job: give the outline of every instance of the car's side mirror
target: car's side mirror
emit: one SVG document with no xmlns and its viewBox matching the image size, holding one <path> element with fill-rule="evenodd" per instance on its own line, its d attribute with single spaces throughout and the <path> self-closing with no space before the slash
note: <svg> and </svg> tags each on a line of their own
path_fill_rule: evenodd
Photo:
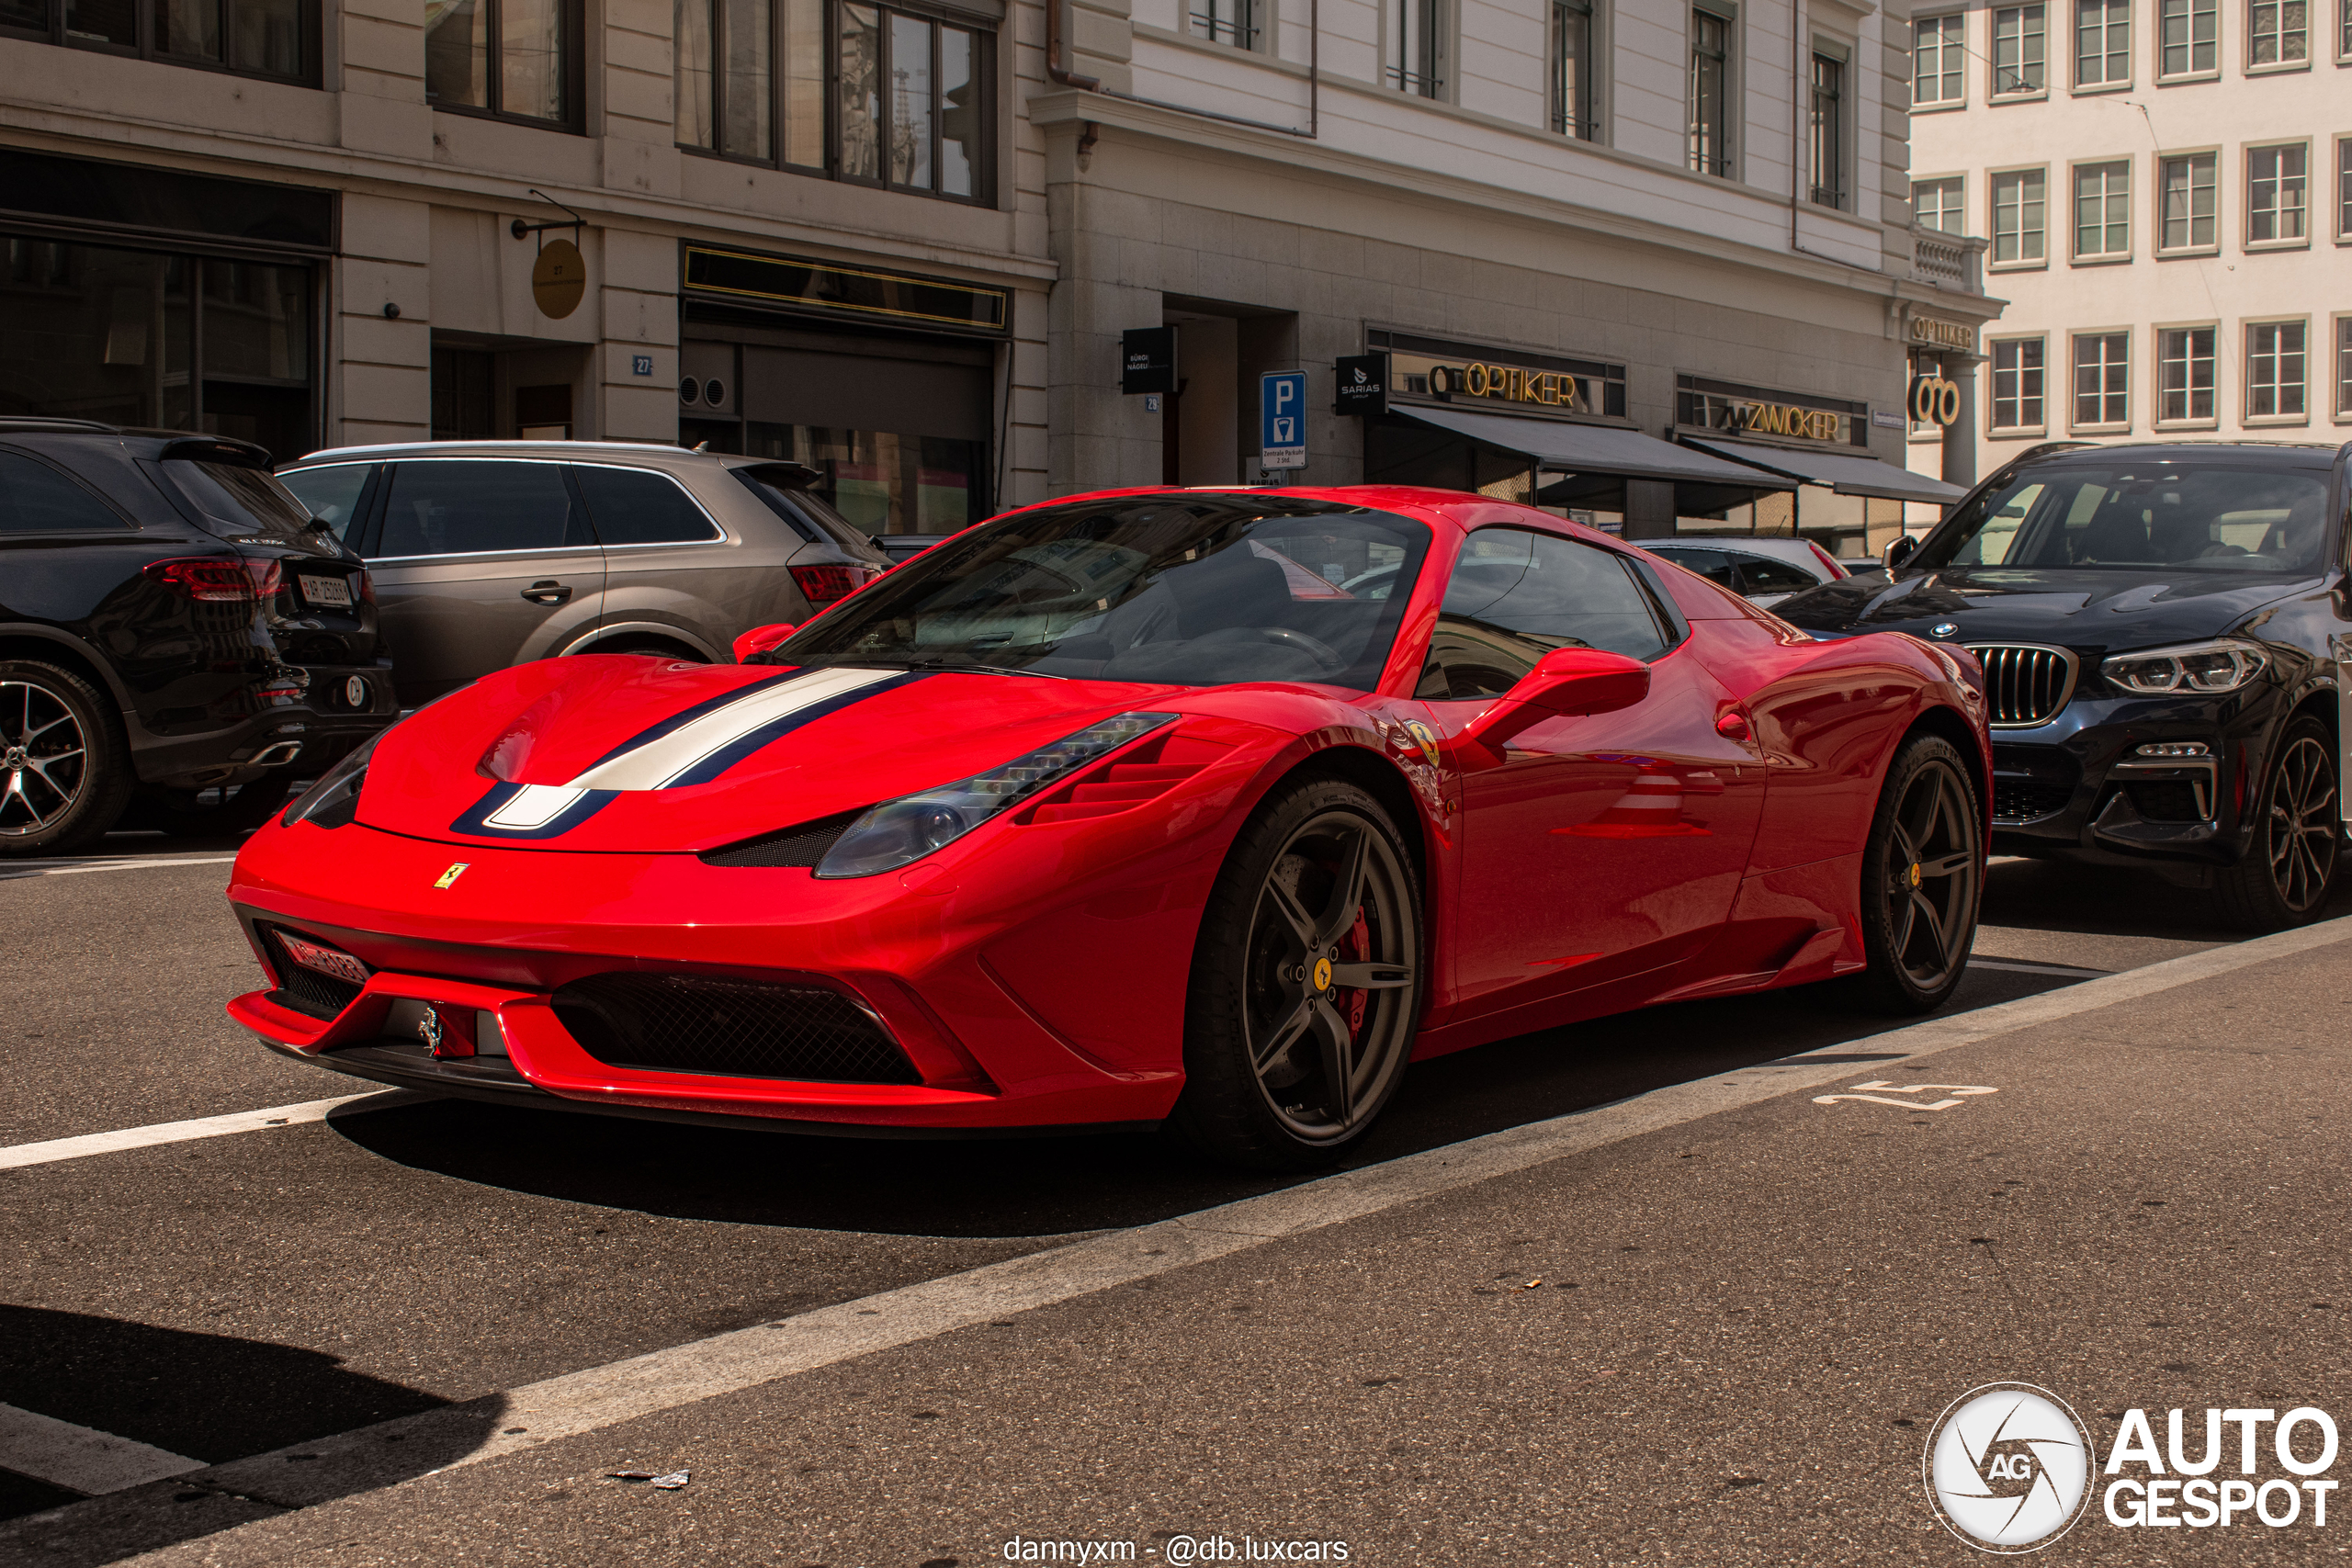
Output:
<svg viewBox="0 0 2352 1568">
<path fill-rule="evenodd" d="M 734 660 L 738 663 L 749 662 L 753 655 L 766 652 L 788 637 L 798 628 L 793 623 L 776 623 L 750 629 L 736 637 L 731 646 Z"/>
<path fill-rule="evenodd" d="M 1475 719 L 1464 733 L 1466 739 L 1497 748 L 1537 723 L 1557 716 L 1608 712 L 1630 706 L 1645 698 L 1651 682 L 1651 668 L 1638 660 L 1600 649 L 1569 647 L 1547 653 L 1530 672 Z"/>
<path fill-rule="evenodd" d="M 1907 535 L 1903 535 L 1891 541 L 1882 553 L 1882 560 L 1890 576 L 1917 551 L 1918 540 Z"/>
</svg>

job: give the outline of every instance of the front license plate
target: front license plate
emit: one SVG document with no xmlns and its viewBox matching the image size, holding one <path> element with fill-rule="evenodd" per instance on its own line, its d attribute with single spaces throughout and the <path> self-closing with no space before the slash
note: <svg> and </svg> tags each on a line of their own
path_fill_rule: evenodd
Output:
<svg viewBox="0 0 2352 1568">
<path fill-rule="evenodd" d="M 310 604 L 324 606 L 349 607 L 353 603 L 348 581 L 340 577 L 306 576 L 299 578 L 303 596 Z"/>
</svg>

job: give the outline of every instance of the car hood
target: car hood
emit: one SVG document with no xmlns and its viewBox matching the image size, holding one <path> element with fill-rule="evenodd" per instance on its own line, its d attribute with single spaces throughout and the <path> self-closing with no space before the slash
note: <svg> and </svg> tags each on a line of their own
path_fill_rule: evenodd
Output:
<svg viewBox="0 0 2352 1568">
<path fill-rule="evenodd" d="M 421 711 L 386 735 L 369 761 L 356 812 L 363 825 L 454 843 L 610 852 L 700 852 L 969 777 L 1123 711 L 1174 711 L 1198 689 L 977 673 L 695 664 L 622 655 L 541 660 L 494 673 Z"/>
<path fill-rule="evenodd" d="M 2076 571 L 1973 569 L 1918 573 L 1891 583 L 1848 579 L 1804 592 L 1772 606 L 1774 615 L 1824 637 L 1896 630 L 1951 642 L 2012 640 L 2051 643 L 2093 655 L 2193 641 L 2223 634 L 2267 604 L 2312 591 L 2323 580 L 2233 577 L 2216 572 L 2086 570 Z M 1948 624 L 1954 629 L 1938 636 L 1935 628 Z"/>
</svg>

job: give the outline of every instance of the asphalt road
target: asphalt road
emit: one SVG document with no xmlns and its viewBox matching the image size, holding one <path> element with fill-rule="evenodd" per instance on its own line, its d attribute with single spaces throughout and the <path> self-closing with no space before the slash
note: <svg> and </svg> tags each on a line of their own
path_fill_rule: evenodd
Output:
<svg viewBox="0 0 2352 1568">
<path fill-rule="evenodd" d="M 1354 1562 L 1835 1562 L 1961 1553 L 1918 1503 L 1917 1438 L 1946 1401 L 1976 1382 L 2014 1377 L 2072 1391 L 2084 1416 L 2137 1405 L 2352 1404 L 2343 1315 L 2341 1009 L 2352 1003 L 2351 946 L 2325 948 L 1944 1053 L 1934 1079 L 1996 1089 L 1942 1113 L 1783 1095 L 1129 1284 L 293 1513 L 195 1486 L 141 1510 L 107 1497 L 0 1536 L 0 1560 L 99 1563 L 181 1540 L 169 1561 L 899 1563 L 1001 1561 L 1006 1536 L 1163 1542 L 1173 1533 L 1349 1540 Z M 217 1464 L 982 1268 L 1272 1192 L 1148 1137 L 889 1144 L 686 1128 L 435 1101 L 2 1171 L 0 1404 Z M 91 871 L 0 865 L 0 927 L 16 959 L 0 973 L 0 1145 L 83 1135 L 366 1089 L 261 1051 L 219 1011 L 256 971 L 220 896 L 229 849 L 118 837 L 99 861 L 199 860 Z M 1352 1166 L 1370 1177 L 1492 1134 L 1851 1043 L 1852 1082 L 1869 1078 L 1879 1021 L 1799 991 L 1668 1009 L 1504 1043 L 1420 1067 Z M 1976 1010 L 2226 945 L 2194 896 L 2145 878 L 2009 862 L 1993 868 L 1976 968 L 1954 1007 Z M 2181 1531 L 2160 1553 L 2294 1562 L 2352 1546 L 2351 1502 L 2340 1531 Z M 0 1517 L 74 1503 L 59 1486 L 0 1472 Z M 597 1478 L 628 1465 L 694 1472 L 675 1494 Z M 2139 1537 L 2103 1525 L 2067 1548 L 2131 1559 Z"/>
</svg>

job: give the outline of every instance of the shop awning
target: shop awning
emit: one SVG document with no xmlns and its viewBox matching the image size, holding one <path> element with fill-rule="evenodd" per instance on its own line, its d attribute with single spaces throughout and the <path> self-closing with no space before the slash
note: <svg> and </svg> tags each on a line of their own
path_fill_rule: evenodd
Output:
<svg viewBox="0 0 2352 1568">
<path fill-rule="evenodd" d="M 1543 504 L 1622 512 L 1625 507 L 1623 486 L 1627 479 L 1673 483 L 1677 515 L 1709 517 L 1767 494 L 1794 490 L 1794 482 L 1747 464 L 1729 462 L 1623 427 L 1425 408 L 1390 408 L 1390 413 L 1528 457 L 1549 476 L 1540 486 L 1537 498 Z"/>
<path fill-rule="evenodd" d="M 1802 450 L 1684 437 L 1686 446 L 1805 483 L 1826 487 L 1840 494 L 1945 505 L 1956 502 L 1968 492 L 1964 489 L 1863 455 Z"/>
</svg>

